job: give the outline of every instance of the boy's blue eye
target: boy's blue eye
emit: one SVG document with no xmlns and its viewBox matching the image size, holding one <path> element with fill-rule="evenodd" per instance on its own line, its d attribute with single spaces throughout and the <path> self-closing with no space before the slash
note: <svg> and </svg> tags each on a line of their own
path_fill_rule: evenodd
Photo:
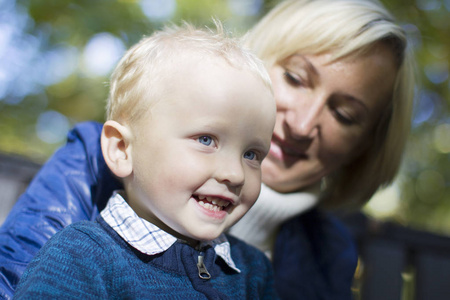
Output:
<svg viewBox="0 0 450 300">
<path fill-rule="evenodd" d="M 212 138 L 209 136 L 202 136 L 198 138 L 198 141 L 203 144 L 207 146 L 211 145 L 212 141 Z"/>
<path fill-rule="evenodd" d="M 251 151 L 248 151 L 244 153 L 244 157 L 245 159 L 254 160 L 256 156 L 255 152 Z"/>
</svg>

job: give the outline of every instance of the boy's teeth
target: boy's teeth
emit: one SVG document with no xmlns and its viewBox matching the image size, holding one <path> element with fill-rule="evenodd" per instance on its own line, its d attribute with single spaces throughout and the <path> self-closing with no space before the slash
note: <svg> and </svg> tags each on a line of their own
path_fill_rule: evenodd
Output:
<svg viewBox="0 0 450 300">
<path fill-rule="evenodd" d="M 220 211 L 221 209 L 221 207 L 214 205 L 213 205 L 209 203 L 201 202 L 199 202 L 199 204 L 209 210 L 216 211 Z"/>
<path fill-rule="evenodd" d="M 209 209 L 215 208 L 214 209 L 215 210 L 217 209 L 215 209 L 216 207 L 219 211 L 222 207 L 227 207 L 230 203 L 230 202 L 214 197 L 208 196 L 198 195 L 198 199 L 201 200 L 205 200 L 208 202 L 200 201 L 200 204 L 205 207 Z"/>
</svg>

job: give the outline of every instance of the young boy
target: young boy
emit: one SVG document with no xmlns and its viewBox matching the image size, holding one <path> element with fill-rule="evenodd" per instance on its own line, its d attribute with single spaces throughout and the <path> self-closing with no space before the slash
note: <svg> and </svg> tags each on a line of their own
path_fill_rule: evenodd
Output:
<svg viewBox="0 0 450 300">
<path fill-rule="evenodd" d="M 108 120 L 104 124 L 101 139 L 102 150 L 106 163 L 115 175 L 123 179 L 125 190 L 115 192 L 95 222 L 82 222 L 71 225 L 55 235 L 42 249 L 29 265 L 18 286 L 15 297 L 96 299 L 100 298 L 241 299 L 274 298 L 271 266 L 265 255 L 248 245 L 222 233 L 243 216 L 255 202 L 260 191 L 261 175 L 261 162 L 269 150 L 276 110 L 268 76 L 261 62 L 234 40 L 224 36 L 220 24 L 216 34 L 186 25 L 182 27 L 168 28 L 144 39 L 128 51 L 119 63 L 112 76 L 107 109 Z"/>
</svg>

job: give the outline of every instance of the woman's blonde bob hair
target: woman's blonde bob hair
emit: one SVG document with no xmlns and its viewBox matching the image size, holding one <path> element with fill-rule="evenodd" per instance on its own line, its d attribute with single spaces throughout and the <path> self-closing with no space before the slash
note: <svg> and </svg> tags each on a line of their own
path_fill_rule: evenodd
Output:
<svg viewBox="0 0 450 300">
<path fill-rule="evenodd" d="M 331 62 L 345 57 L 362 55 L 378 44 L 383 43 L 390 46 L 398 61 L 398 72 L 390 104 L 379 120 L 378 125 L 374 130 L 373 142 L 366 152 L 333 174 L 327 176 L 321 202 L 325 207 L 358 208 L 370 199 L 378 188 L 390 184 L 397 174 L 410 128 L 414 85 L 413 58 L 408 47 L 405 33 L 385 8 L 378 2 L 367 0 L 288 0 L 282 2 L 266 15 L 245 37 L 247 45 L 264 61 L 268 69 L 279 62 L 296 53 L 308 55 L 332 53 Z"/>
</svg>

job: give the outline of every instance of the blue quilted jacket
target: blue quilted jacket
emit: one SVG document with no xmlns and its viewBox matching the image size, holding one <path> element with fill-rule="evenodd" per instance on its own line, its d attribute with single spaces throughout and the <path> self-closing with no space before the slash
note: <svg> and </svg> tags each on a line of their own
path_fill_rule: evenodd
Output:
<svg viewBox="0 0 450 300">
<path fill-rule="evenodd" d="M 58 150 L 43 167 L 33 180 L 24 194 L 20 197 L 0 229 L 0 298 L 11 299 L 19 280 L 27 265 L 46 241 L 61 229 L 74 222 L 82 220 L 94 220 L 105 205 L 113 190 L 121 188 L 121 184 L 112 174 L 107 167 L 102 156 L 99 142 L 102 125 L 94 122 L 88 122 L 77 125 L 69 134 L 67 145 Z M 277 237 L 273 261 L 276 290 L 283 299 L 322 299 L 345 300 L 353 298 L 350 289 L 357 260 L 357 253 L 352 239 L 346 228 L 337 220 L 329 214 L 313 209 L 286 222 L 282 227 Z"/>
</svg>

